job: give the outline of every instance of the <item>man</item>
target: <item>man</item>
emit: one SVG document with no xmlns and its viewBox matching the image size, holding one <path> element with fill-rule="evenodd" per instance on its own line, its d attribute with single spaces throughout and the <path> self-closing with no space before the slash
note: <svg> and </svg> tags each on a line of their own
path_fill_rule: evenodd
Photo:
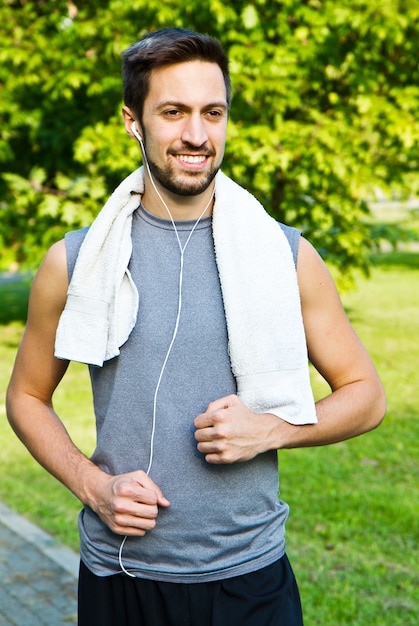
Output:
<svg viewBox="0 0 419 626">
<path fill-rule="evenodd" d="M 271 625 L 301 626 L 301 608 L 295 580 L 284 550 L 284 528 L 289 508 L 278 498 L 277 449 L 323 445 L 353 437 L 378 426 L 385 412 L 384 392 L 371 360 L 348 322 L 328 270 L 312 247 L 293 229 L 276 224 L 253 198 L 219 171 L 223 157 L 231 95 L 227 60 L 218 41 L 183 29 L 166 29 L 149 34 L 123 54 L 125 130 L 140 144 L 145 168 L 135 172 L 116 190 L 91 228 L 71 234 L 50 249 L 33 283 L 27 325 L 8 391 L 8 417 L 15 431 L 38 461 L 79 498 L 85 507 L 80 515 L 81 557 L 79 592 L 79 625 Z M 97 426 L 97 447 L 91 460 L 78 451 L 52 407 L 52 396 L 72 358 L 90 365 Z M 307 349 L 311 362 L 330 384 L 331 394 L 314 405 L 308 386 Z"/>
</svg>

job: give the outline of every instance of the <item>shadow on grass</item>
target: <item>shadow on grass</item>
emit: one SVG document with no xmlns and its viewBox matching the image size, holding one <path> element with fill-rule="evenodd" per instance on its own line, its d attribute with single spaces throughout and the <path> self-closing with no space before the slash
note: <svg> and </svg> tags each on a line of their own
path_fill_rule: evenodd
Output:
<svg viewBox="0 0 419 626">
<path fill-rule="evenodd" d="M 371 262 L 374 267 L 387 268 L 395 267 L 408 270 L 419 270 L 419 252 L 405 251 L 399 251 L 395 251 L 378 253 L 371 255 Z"/>
<path fill-rule="evenodd" d="M 15 321 L 21 322 L 25 323 L 27 318 L 27 312 L 29 293 L 32 281 L 32 275 L 28 275 L 20 276 L 16 275 L 12 277 L 0 277 L 0 324 L 5 325 Z"/>
</svg>

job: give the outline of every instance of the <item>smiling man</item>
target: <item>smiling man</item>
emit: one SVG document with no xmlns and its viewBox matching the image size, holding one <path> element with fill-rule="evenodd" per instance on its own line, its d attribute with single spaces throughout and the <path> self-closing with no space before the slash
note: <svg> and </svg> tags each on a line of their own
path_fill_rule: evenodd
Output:
<svg viewBox="0 0 419 626">
<path fill-rule="evenodd" d="M 227 129 L 228 107 L 226 88 L 221 70 L 218 64 L 197 60 L 153 70 L 148 95 L 144 102 L 141 119 L 137 119 L 135 101 L 131 107 L 124 106 L 123 111 L 125 125 L 128 133 L 132 134 L 132 123 L 135 119 L 142 135 L 151 174 L 165 193 L 170 192 L 170 200 L 175 213 L 179 208 L 179 219 L 185 219 L 185 205 L 197 206 L 196 197 L 208 190 L 222 162 Z M 143 202 L 146 207 L 154 201 L 149 196 L 150 184 L 146 183 Z M 161 201 L 157 200 L 156 206 L 153 212 L 162 210 Z M 190 217 L 195 217 L 192 210 Z"/>
<path fill-rule="evenodd" d="M 254 197 L 221 172 L 231 92 L 227 58 L 218 40 L 188 30 L 165 29 L 147 35 L 123 53 L 124 128 L 140 147 L 144 164 L 120 184 L 90 228 L 70 233 L 48 251 L 35 279 L 31 293 L 28 321 L 7 394 L 7 414 L 15 431 L 38 461 L 78 497 L 83 505 L 79 520 L 81 551 L 79 590 L 79 626 L 302 626 L 299 591 L 285 552 L 284 535 L 289 506 L 278 498 L 277 449 L 329 444 L 359 435 L 379 425 L 385 410 L 384 392 L 372 362 L 347 319 L 332 280 L 321 258 L 299 232 L 272 219 Z M 89 364 L 97 428 L 97 446 L 90 460 L 77 449 L 53 408 L 52 397 L 71 359 Z M 331 394 L 315 404 L 309 385 L 308 358 L 331 386 Z"/>
</svg>

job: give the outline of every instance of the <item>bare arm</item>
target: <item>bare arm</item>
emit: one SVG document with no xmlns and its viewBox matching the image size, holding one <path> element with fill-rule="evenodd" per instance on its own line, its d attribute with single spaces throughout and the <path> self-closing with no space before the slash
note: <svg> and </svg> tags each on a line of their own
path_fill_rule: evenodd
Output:
<svg viewBox="0 0 419 626">
<path fill-rule="evenodd" d="M 375 368 L 367 352 L 347 318 L 333 281 L 325 265 L 317 253 L 307 241 L 302 239 L 299 252 L 298 273 L 305 330 L 310 361 L 330 385 L 331 393 L 315 404 L 319 424 L 311 426 L 284 428 L 282 447 L 296 447 L 327 444 L 353 437 L 368 431 L 379 425 L 384 416 L 386 407 L 384 390 Z"/>
<path fill-rule="evenodd" d="M 225 463 L 247 460 L 262 452 L 272 449 L 314 446 L 329 444 L 356 436 L 378 426 L 385 414 L 385 397 L 382 385 L 370 357 L 348 321 L 333 281 L 325 265 L 317 253 L 307 241 L 302 238 L 298 258 L 298 277 L 301 297 L 303 317 L 310 360 L 330 385 L 331 393 L 315 404 L 319 423 L 312 425 L 294 426 L 271 414 L 255 415 L 235 396 L 220 399 L 210 404 L 205 412 L 195 419 L 197 447 L 210 463 Z"/>
<path fill-rule="evenodd" d="M 52 397 L 68 366 L 68 362 L 54 358 L 55 334 L 59 319 L 65 304 L 68 285 L 65 246 L 62 240 L 54 245 L 47 254 L 35 278 L 30 297 L 27 326 L 17 356 L 6 399 L 8 418 L 13 429 L 39 463 L 66 486 L 85 504 L 91 506 L 111 529 L 121 534 L 141 534 L 154 527 L 158 504 L 164 507 L 168 505 L 160 490 L 141 470 L 117 477 L 111 477 L 95 465 L 75 446 L 53 407 Z"/>
</svg>

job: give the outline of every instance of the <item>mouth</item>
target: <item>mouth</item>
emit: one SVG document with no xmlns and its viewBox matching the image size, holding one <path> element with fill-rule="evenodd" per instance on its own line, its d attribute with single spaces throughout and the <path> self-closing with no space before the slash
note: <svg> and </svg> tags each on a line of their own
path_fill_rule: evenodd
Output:
<svg viewBox="0 0 419 626">
<path fill-rule="evenodd" d="M 208 157 L 207 155 L 193 155 L 181 154 L 176 156 L 176 158 L 183 163 L 191 165 L 200 165 L 206 161 Z"/>
</svg>

